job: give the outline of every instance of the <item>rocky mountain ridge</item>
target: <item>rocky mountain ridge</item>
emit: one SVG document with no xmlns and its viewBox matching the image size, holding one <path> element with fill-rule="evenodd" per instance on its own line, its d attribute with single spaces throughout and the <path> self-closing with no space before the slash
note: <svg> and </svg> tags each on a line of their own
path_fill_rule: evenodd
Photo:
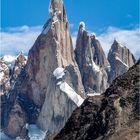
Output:
<svg viewBox="0 0 140 140">
<path fill-rule="evenodd" d="M 85 24 L 83 22 L 81 23 L 80 24 L 77 38 L 76 45 L 75 54 L 76 60 L 80 70 L 84 87 L 86 92 L 90 92 L 93 91 L 93 93 L 102 93 L 108 86 L 108 77 L 107 72 L 108 74 L 110 65 L 107 59 L 100 43 L 95 34 L 91 34 L 87 32 L 85 28 Z"/>
<path fill-rule="evenodd" d="M 5 134 L 10 137 L 15 138 L 19 136 L 23 139 L 29 139 L 28 132 L 26 125 L 30 125 L 34 124 L 46 134 L 46 139 L 53 139 L 59 132 L 62 129 L 74 110 L 82 104 L 87 96 L 91 96 L 98 95 L 105 91 L 111 83 L 113 79 L 127 71 L 129 67 L 135 63 L 134 57 L 129 50 L 116 41 L 113 44 L 107 59 L 101 45 L 95 34 L 91 34 L 86 31 L 84 22 L 80 23 L 75 52 L 73 49 L 72 41 L 70 33 L 68 20 L 65 8 L 62 0 L 51 0 L 49 11 L 50 17 L 44 26 L 42 33 L 38 37 L 33 46 L 30 50 L 28 56 L 28 61 L 22 52 L 17 59 L 13 69 L 9 78 L 8 68 L 5 64 L 1 63 L 3 67 L 5 67 L 5 77 L 6 82 L 3 82 L 3 86 L 7 86 L 9 82 L 12 85 L 6 94 L 5 90 L 1 98 L 2 102 L 1 103 L 2 116 L 1 120 Z M 114 68 L 116 64 L 119 68 Z"/>
</svg>

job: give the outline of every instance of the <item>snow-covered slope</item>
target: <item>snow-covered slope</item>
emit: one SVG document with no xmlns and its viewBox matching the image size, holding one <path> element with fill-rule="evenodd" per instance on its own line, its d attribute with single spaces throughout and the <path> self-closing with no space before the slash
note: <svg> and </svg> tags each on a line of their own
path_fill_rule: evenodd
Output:
<svg viewBox="0 0 140 140">
<path fill-rule="evenodd" d="M 78 107 L 83 103 L 84 99 L 73 90 L 66 82 L 64 82 L 60 85 L 60 89 L 73 101 Z"/>
</svg>

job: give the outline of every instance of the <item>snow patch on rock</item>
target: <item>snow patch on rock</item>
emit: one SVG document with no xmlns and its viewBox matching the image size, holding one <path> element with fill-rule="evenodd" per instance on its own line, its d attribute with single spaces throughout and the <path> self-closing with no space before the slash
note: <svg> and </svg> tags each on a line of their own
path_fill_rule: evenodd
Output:
<svg viewBox="0 0 140 140">
<path fill-rule="evenodd" d="M 102 94 L 100 93 L 96 93 L 90 94 L 90 93 L 86 95 L 92 97 L 95 96 L 100 96 Z"/>
<path fill-rule="evenodd" d="M 127 67 L 130 67 L 122 61 L 118 56 L 114 57 L 117 58 L 115 59 L 121 62 L 121 63 Z"/>
<path fill-rule="evenodd" d="M 100 70 L 99 66 L 96 65 L 94 61 L 93 62 L 93 68 L 96 72 L 100 72 Z"/>
<path fill-rule="evenodd" d="M 65 75 L 65 71 L 64 68 L 59 67 L 55 69 L 53 73 L 53 75 L 57 78 L 55 79 L 60 79 Z"/>
<path fill-rule="evenodd" d="M 63 82 L 60 86 L 60 90 L 67 94 L 67 95 L 78 107 L 83 103 L 84 99 L 73 90 L 66 82 Z"/>
<path fill-rule="evenodd" d="M 6 62 L 10 62 L 15 61 L 17 57 L 16 56 L 6 55 L 3 57 L 2 56 L 2 60 Z"/>
<path fill-rule="evenodd" d="M 0 58 L 3 62 L 4 60 L 4 62 L 8 67 L 12 69 L 14 67 L 15 61 L 17 58 L 18 57 L 10 55 L 6 55 Z"/>
<path fill-rule="evenodd" d="M 29 133 L 28 134 L 30 138 L 30 140 L 44 140 L 45 138 L 46 132 L 45 132 L 41 130 L 35 125 L 30 125 L 26 124 L 26 129 L 28 129 Z M 0 139 L 3 140 L 23 140 L 19 137 L 15 138 L 11 138 L 6 135 L 5 134 L 1 129 L 0 134 Z"/>
</svg>

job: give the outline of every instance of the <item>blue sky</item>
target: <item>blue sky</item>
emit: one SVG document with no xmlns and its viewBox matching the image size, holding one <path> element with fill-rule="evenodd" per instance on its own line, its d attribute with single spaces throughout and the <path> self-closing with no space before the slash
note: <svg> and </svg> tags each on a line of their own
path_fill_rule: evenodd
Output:
<svg viewBox="0 0 140 140">
<path fill-rule="evenodd" d="M 138 37 L 139 27 L 139 0 L 63 0 L 67 11 L 68 18 L 71 26 L 71 31 L 73 36 L 73 40 L 76 41 L 76 33 L 78 29 L 78 25 L 80 21 L 85 21 L 87 29 L 91 31 L 96 33 L 102 41 L 103 41 L 104 37 L 108 40 L 108 44 L 103 42 L 104 47 L 108 51 L 110 43 L 111 43 L 112 39 L 111 37 L 109 41 L 107 36 L 111 36 L 112 33 L 117 33 L 117 37 L 123 34 L 120 40 L 130 47 L 132 47 L 128 44 L 135 45 L 137 44 L 128 43 L 130 42 L 123 36 L 127 36 L 123 31 L 129 32 L 130 36 L 131 36 L 131 31 L 135 34 L 133 38 L 137 41 Z M 21 41 L 23 50 L 26 48 L 30 48 L 38 34 L 39 34 L 41 30 L 41 26 L 46 22 L 49 16 L 48 12 L 49 0 L 1 0 L 1 29 L 2 37 L 4 38 L 5 42 L 2 43 L 2 49 L 6 54 L 6 51 L 10 54 L 10 50 L 6 50 L 7 47 L 15 45 L 11 43 L 11 35 L 16 45 L 21 42 L 16 43 L 16 38 L 13 36 L 19 37 L 19 33 L 18 35 L 16 31 L 20 31 L 22 39 L 24 37 L 25 42 Z M 10 39 L 8 45 L 3 44 L 7 41 L 7 35 Z M 26 34 L 29 38 L 30 33 L 30 39 L 26 40 Z M 20 46 L 16 46 L 18 51 Z M 132 38 L 130 37 L 129 40 Z M 24 47 L 25 44 L 25 48 Z"/>
<path fill-rule="evenodd" d="M 89 29 L 94 30 L 97 32 L 109 26 L 113 26 L 121 28 L 129 29 L 134 27 L 134 26 L 138 25 L 139 21 L 139 0 L 64 0 L 65 6 L 66 7 L 69 20 L 70 23 L 75 25 L 75 29 L 76 29 L 80 21 L 85 21 Z M 45 23 L 48 17 L 48 9 L 49 1 L 51 0 L 1 0 L 2 2 L 2 28 L 14 26 L 20 26 L 25 25 L 32 26 L 41 25 Z"/>
</svg>

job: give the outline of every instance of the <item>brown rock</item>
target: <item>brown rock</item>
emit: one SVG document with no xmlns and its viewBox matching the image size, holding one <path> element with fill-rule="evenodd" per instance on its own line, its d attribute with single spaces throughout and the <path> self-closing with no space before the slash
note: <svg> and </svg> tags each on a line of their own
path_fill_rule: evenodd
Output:
<svg viewBox="0 0 140 140">
<path fill-rule="evenodd" d="M 62 82 L 66 81 L 68 85 L 75 91 L 77 95 L 84 97 L 84 89 L 81 80 L 81 76 L 78 67 L 74 58 L 72 43 L 72 40 L 70 35 L 69 26 L 67 18 L 65 9 L 62 0 L 51 0 L 50 9 L 50 18 L 44 26 L 42 33 L 40 34 L 35 43 L 29 52 L 28 60 L 26 66 L 22 69 L 20 74 L 17 79 L 15 85 L 13 89 L 10 93 L 9 99 L 13 105 L 15 100 L 19 102 L 22 109 L 24 108 L 23 113 L 28 114 L 26 115 L 28 123 L 36 123 L 42 129 L 46 131 L 50 132 L 50 135 L 54 135 L 58 133 L 61 128 L 62 128 L 72 112 L 77 106 L 68 96 L 68 94 L 61 90 L 59 85 L 57 85 L 59 80 Z M 63 68 L 66 73 L 64 75 L 64 79 L 59 78 L 58 80 L 52 73 L 58 68 Z M 12 137 L 15 137 L 15 130 L 12 136 L 12 132 L 11 128 L 15 126 L 11 124 L 11 118 L 7 125 L 7 129 Z M 18 121 L 18 117 L 14 117 L 15 121 L 17 118 L 17 127 L 21 123 Z M 34 114 L 35 118 L 34 117 L 30 114 Z"/>
<path fill-rule="evenodd" d="M 13 70 L 12 76 L 12 80 L 15 81 L 20 73 L 21 71 L 24 67 L 26 65 L 27 59 L 22 51 L 21 53 L 20 51 L 19 55 L 18 55 L 16 60 L 15 63 Z"/>
<path fill-rule="evenodd" d="M 5 132 L 9 137 L 14 138 L 20 135 L 21 132 L 23 127 L 24 127 L 24 126 L 26 122 L 26 115 L 18 103 L 15 103 L 9 115 L 7 123 L 8 124 L 5 130 Z"/>
<path fill-rule="evenodd" d="M 127 140 L 134 140 L 138 139 L 139 135 L 139 118 L 140 120 L 139 107 L 140 104 L 139 99 L 139 93 L 140 89 L 139 85 L 140 81 L 140 74 L 139 76 L 140 68 L 140 60 L 139 60 L 136 65 L 135 65 L 129 69 L 126 73 L 121 76 L 117 77 L 113 82 L 111 86 L 107 89 L 105 93 L 102 94 L 100 98 L 96 98 L 95 96 L 89 98 L 85 100 L 81 107 L 75 110 L 63 129 L 61 131 L 54 139 L 55 140 L 88 140 L 95 139 L 102 140 L 100 139 L 111 140 L 120 140 L 118 139 Z"/>
</svg>

